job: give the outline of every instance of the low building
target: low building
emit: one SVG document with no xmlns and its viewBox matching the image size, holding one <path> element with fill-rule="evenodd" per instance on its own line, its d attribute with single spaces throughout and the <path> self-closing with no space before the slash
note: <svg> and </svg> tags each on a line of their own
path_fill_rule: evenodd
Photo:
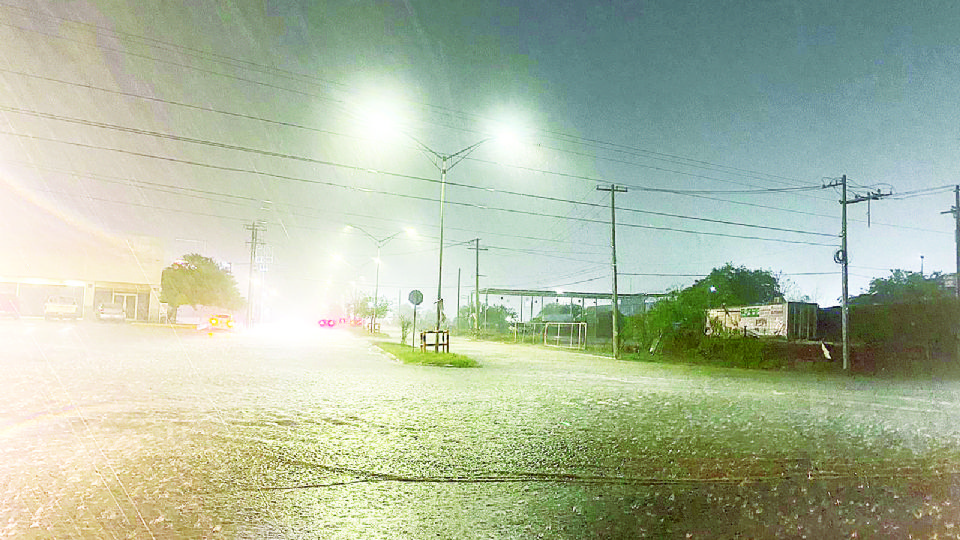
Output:
<svg viewBox="0 0 960 540">
<path fill-rule="evenodd" d="M 727 307 L 718 308 L 707 310 L 706 334 L 718 334 L 725 331 L 757 336 L 772 336 L 783 337 L 789 340 L 817 340 L 817 325 L 818 305 L 813 303 L 791 302 L 764 305 Z"/>
<path fill-rule="evenodd" d="M 0 190 L 0 196 L 8 194 L 0 222 L 5 231 L 0 240 L 0 294 L 15 298 L 23 317 L 43 317 L 45 300 L 52 296 L 74 297 L 81 310 L 80 317 L 93 320 L 97 304 L 114 302 L 122 304 L 128 320 L 158 321 L 160 308 L 159 293 L 164 253 L 160 241 L 152 237 L 122 235 L 104 230 L 101 226 L 65 213 L 49 203 L 20 193 Z"/>
</svg>

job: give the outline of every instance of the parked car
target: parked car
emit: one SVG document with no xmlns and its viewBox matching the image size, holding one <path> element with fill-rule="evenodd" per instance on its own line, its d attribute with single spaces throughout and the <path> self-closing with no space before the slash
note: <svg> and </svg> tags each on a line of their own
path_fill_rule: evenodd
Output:
<svg viewBox="0 0 960 540">
<path fill-rule="evenodd" d="M 59 296 L 55 295 L 47 298 L 44 307 L 44 317 L 49 320 L 52 319 L 68 319 L 66 318 L 77 319 L 80 317 L 80 308 L 75 298 L 67 296 Z"/>
<path fill-rule="evenodd" d="M 101 303 L 96 310 L 96 319 L 100 321 L 125 322 L 126 316 L 123 303 Z"/>
<path fill-rule="evenodd" d="M 0 318 L 9 318 L 20 319 L 20 310 L 19 299 L 14 294 L 0 294 Z"/>
</svg>

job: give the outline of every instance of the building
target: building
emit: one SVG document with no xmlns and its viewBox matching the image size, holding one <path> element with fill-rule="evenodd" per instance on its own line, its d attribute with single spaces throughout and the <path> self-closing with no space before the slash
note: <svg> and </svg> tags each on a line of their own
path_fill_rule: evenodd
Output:
<svg viewBox="0 0 960 540">
<path fill-rule="evenodd" d="M 784 302 L 769 305 L 725 307 L 708 310 L 705 331 L 709 334 L 727 331 L 757 336 L 776 336 L 794 340 L 817 340 L 818 304 L 798 302 Z"/>
<path fill-rule="evenodd" d="M 101 303 L 117 302 L 123 305 L 128 320 L 157 321 L 160 316 L 159 292 L 164 253 L 159 240 L 151 237 L 122 235 L 106 230 L 101 226 L 62 211 L 57 207 L 22 190 L 14 189 L 0 189 L 0 196 L 5 199 L 0 206 L 0 225 L 3 229 L 0 241 L 0 294 L 16 296 L 21 316 L 30 317 L 43 317 L 46 298 L 55 295 L 73 297 L 81 308 L 81 316 L 86 319 L 93 319 L 96 306 Z"/>
</svg>

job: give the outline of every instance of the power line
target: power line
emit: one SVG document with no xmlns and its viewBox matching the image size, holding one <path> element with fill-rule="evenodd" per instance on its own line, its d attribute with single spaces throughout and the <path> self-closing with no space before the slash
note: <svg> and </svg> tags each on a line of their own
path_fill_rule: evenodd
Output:
<svg viewBox="0 0 960 540">
<path fill-rule="evenodd" d="M 167 51 L 174 50 L 209 61 L 280 77 L 316 85 L 329 85 L 349 90 L 348 86 L 339 82 L 220 54 L 101 26 L 6 4 L 0 4 L 12 8 L 31 13 L 37 16 L 61 20 L 91 29 L 87 31 L 97 35 L 106 32 L 119 39 L 139 40 L 145 42 L 139 44 Z M 706 169 L 749 177 L 760 180 L 775 179 L 803 183 L 796 179 L 714 163 L 703 160 L 635 147 L 592 138 L 588 138 L 551 130 L 538 130 L 558 140 L 595 148 L 608 149 L 630 155 L 647 157 L 681 165 Z M 485 118 L 482 116 L 454 109 L 413 101 L 409 101 L 417 105 L 455 115 L 464 118 Z M 70 39 L 17 26 L 13 27 L 60 39 Z M 193 66 L 176 64 L 187 69 L 200 69 Z M 140 55 L 148 59 L 161 62 L 165 60 Z M 89 47 L 88 43 L 78 40 L 70 40 Z M 111 49 L 116 52 L 125 53 L 125 50 Z M 239 79 L 257 84 L 261 82 Z"/>
<path fill-rule="evenodd" d="M 155 131 L 81 119 L 32 110 L 0 105 L 0 110 L 47 119 L 165 139 L 197 144 L 279 158 L 306 162 L 357 171 L 370 171 L 368 168 L 302 156 L 229 144 L 203 139 L 199 139 Z M 628 208 L 623 208 L 628 212 L 742 227 L 827 237 L 834 237 L 832 234 L 752 224 L 723 220 Z M 447 185 L 469 189 L 568 204 L 601 207 L 603 205 L 548 196 L 477 186 L 469 184 L 446 181 Z M 437 179 L 384 171 L 376 171 L 385 175 L 431 183 L 441 183 Z"/>
<path fill-rule="evenodd" d="M 104 92 L 209 112 L 320 133 L 352 138 L 356 137 L 333 131 L 290 122 L 283 121 L 169 100 L 128 92 L 119 91 L 87 84 L 79 83 L 12 70 L 0 68 L 1 72 L 27 77 Z M 756 190 L 682 190 L 655 188 L 633 184 L 623 184 L 631 188 L 644 191 L 666 193 L 724 202 L 732 204 L 810 216 L 832 218 L 832 215 L 818 213 L 705 196 L 702 194 L 759 194 L 820 189 L 818 187 L 774 188 L 760 188 Z M 527 171 L 585 180 L 598 183 L 603 183 L 602 179 L 517 165 L 505 165 L 501 163 L 470 157 L 473 161 L 509 167 Z M 934 233 L 947 234 L 943 231 L 897 224 L 876 223 L 881 226 Z M 927 192 L 936 193 L 939 188 L 932 188 L 928 190 L 920 190 L 897 195 L 908 195 Z M 666 172 L 687 173 L 665 169 L 660 169 Z M 715 179 L 704 175 L 696 175 L 704 179 Z M 851 220 L 861 222 L 865 220 Z"/>
<path fill-rule="evenodd" d="M 291 122 L 275 120 L 263 117 L 175 101 L 129 92 L 114 90 L 83 83 L 79 83 L 12 70 L 0 68 L 1 72 L 99 91 L 123 96 L 130 97 L 219 114 L 314 132 L 352 138 L 358 138 L 342 133 Z M 684 190 L 648 187 L 637 185 L 630 185 L 634 189 L 652 192 L 660 192 L 681 195 L 716 194 L 763 194 L 796 191 L 819 190 L 820 186 L 816 185 L 782 188 L 759 188 L 755 190 Z M 509 167 L 528 171 L 586 180 L 601 183 L 601 179 L 522 166 L 491 161 L 470 156 L 471 161 Z M 777 210 L 821 217 L 826 217 L 826 214 L 818 214 L 774 207 L 764 207 Z M 657 169 L 664 172 L 691 175 L 691 173 L 669 169 Z M 703 175 L 693 175 L 698 178 L 721 181 L 725 180 Z M 735 201 L 727 201 L 736 204 L 742 204 Z M 554 150 L 565 152 L 562 148 Z"/>
<path fill-rule="evenodd" d="M 320 83 L 345 87 L 340 83 L 265 65 L 180 45 L 103 27 L 63 17 L 56 16 L 7 4 L 3 4 L 7 7 L 32 13 L 37 16 L 67 21 L 77 25 L 95 29 L 90 31 L 98 35 L 96 30 L 109 32 L 115 36 L 121 36 L 127 39 L 151 42 L 144 45 L 160 48 L 167 51 L 175 50 L 187 51 L 194 56 L 201 55 L 202 59 L 251 70 L 266 74 L 271 74 L 314 84 Z M 701 160 L 638 148 L 611 142 L 581 137 L 554 131 L 543 130 L 542 132 L 553 136 L 560 140 L 597 148 L 607 149 L 635 156 L 639 153 L 646 157 L 651 157 L 677 164 L 725 172 L 734 171 L 734 174 L 748 175 L 756 179 L 777 178 L 796 182 L 796 179 L 733 167 L 715 164 Z M 110 49 L 116 52 L 135 56 L 158 62 L 166 62 L 184 68 L 235 79 L 244 82 L 272 87 L 281 90 L 304 94 L 323 99 L 328 99 L 342 105 L 343 100 L 336 100 L 323 96 L 306 93 L 280 86 L 203 69 L 193 66 L 171 62 L 158 58 L 129 52 L 118 49 Z M 89 44 L 79 40 L 75 40 L 8 23 L 0 23 L 4 25 L 24 31 L 34 32 L 51 38 L 62 39 L 76 42 L 89 47 Z M 481 117 L 452 109 L 421 103 L 419 105 L 446 111 L 464 117 Z M 648 167 L 678 174 L 689 174 L 682 171 L 674 171 L 632 162 L 623 162 L 634 166 Z M 880 223 L 879 225 L 940 233 L 944 232 L 927 229 Z M 304 129 L 315 129 L 290 123 L 276 122 Z M 657 190 L 665 192 L 680 194 L 673 190 Z M 905 194 L 898 194 L 897 198 L 907 198 Z M 695 194 L 696 190 L 692 190 L 685 194 L 690 195 Z M 554 148 L 554 150 L 563 152 L 567 149 Z M 935 192 L 935 188 L 924 192 L 929 193 Z M 182 106 L 190 106 L 189 104 L 175 103 Z M 239 115 L 233 112 L 236 116 L 249 117 L 249 115 Z M 145 99 L 151 99 L 145 96 L 136 96 Z M 594 156 L 600 159 L 607 159 L 602 156 Z M 735 201 L 725 201 L 730 203 L 739 204 Z M 225 111 L 217 111 L 226 114 L 232 114 Z M 256 119 L 263 121 L 270 121 L 262 118 Z M 917 191 L 918 196 L 925 191 Z M 31 76 L 21 72 L 17 72 L 22 75 Z M 125 95 L 136 95 L 129 93 L 121 93 Z M 789 208 L 780 210 L 790 212 Z M 734 190 L 727 193 L 739 193 Z M 102 43 L 97 46 L 103 48 Z M 654 192 L 654 188 L 647 188 Z M 64 81 L 55 81 L 69 84 Z M 741 193 L 750 193 L 745 190 Z M 713 178 L 719 181 L 725 180 Z M 203 110 L 202 106 L 197 108 Z M 327 130 L 316 130 L 322 132 Z M 50 78 L 46 80 L 55 80 Z"/>
<path fill-rule="evenodd" d="M 36 191 L 77 198 L 169 212 L 180 213 L 234 221 L 249 222 L 248 218 L 188 210 L 181 207 L 173 208 L 160 206 L 153 204 L 137 203 L 83 194 L 76 194 L 49 189 L 33 189 Z M 237 204 L 209 197 L 177 193 L 175 189 L 168 190 L 160 188 L 141 186 L 130 186 L 146 189 L 228 204 Z M 525 250 L 518 248 L 501 248 L 490 248 L 536 254 L 547 257 L 580 261 L 583 260 L 559 256 L 550 251 Z M 538 241 L 553 242 L 554 240 L 548 238 L 489 232 L 488 234 L 510 238 Z M 331 221 L 320 215 L 305 214 L 289 212 L 294 216 Z M 383 219 L 376 216 L 338 212 L 334 213 L 368 219 Z M 327 229 L 297 225 L 289 225 L 293 228 L 314 231 L 324 231 Z M 449 227 L 453 230 L 474 233 L 479 232 L 474 228 L 468 229 L 464 228 Z M 228 197 L 234 197 L 252 201 L 260 201 L 260 199 L 224 194 L 219 194 Z M 181 188 L 185 190 L 214 193 L 206 190 L 196 190 L 188 188 Z M 447 246 L 455 246 L 466 242 L 452 242 Z M 394 220 L 386 220 L 393 223 L 402 224 L 406 222 Z M 325 214 L 330 212 L 323 210 L 310 208 Z M 411 253 L 420 253 L 429 250 L 419 250 Z M 599 244 L 583 244 L 600 247 Z M 435 239 L 435 237 L 423 236 L 428 239 Z M 594 253 L 586 253 L 583 255 L 597 255 Z M 86 177 L 81 173 L 76 175 Z"/>
<path fill-rule="evenodd" d="M 0 130 L 0 134 L 5 134 L 25 138 L 53 142 L 85 148 L 109 151 L 222 171 L 244 173 L 297 182 L 338 188 L 356 192 L 371 193 L 434 203 L 434 198 L 411 195 L 370 188 L 364 188 L 319 180 L 314 180 L 273 173 L 269 173 L 238 167 L 224 166 L 146 153 L 63 140 L 9 131 Z M 628 223 L 619 223 L 625 227 L 700 235 L 806 245 L 833 246 L 828 244 L 796 240 L 740 235 L 707 231 L 701 231 Z M 594 220 L 508 208 L 495 207 L 479 204 L 447 200 L 448 204 L 484 210 L 490 210 L 516 214 L 593 223 L 607 223 L 601 220 Z M 344 166 L 357 170 L 367 170 L 359 167 Z"/>
</svg>

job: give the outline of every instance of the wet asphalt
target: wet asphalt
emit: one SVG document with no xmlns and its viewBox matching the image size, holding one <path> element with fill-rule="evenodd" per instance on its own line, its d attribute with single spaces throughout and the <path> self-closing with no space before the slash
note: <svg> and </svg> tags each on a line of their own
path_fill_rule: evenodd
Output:
<svg viewBox="0 0 960 540">
<path fill-rule="evenodd" d="M 342 330 L 281 326 L 258 331 L 215 334 L 161 327 L 23 320 L 0 322 L 0 396 L 0 538 L 549 538 L 948 538 L 960 536 L 960 384 L 948 381 L 890 381 L 806 374 L 766 373 L 624 361 L 539 347 L 454 340 L 454 350 L 479 359 L 480 368 L 452 369 L 401 365 L 361 336 Z"/>
</svg>

